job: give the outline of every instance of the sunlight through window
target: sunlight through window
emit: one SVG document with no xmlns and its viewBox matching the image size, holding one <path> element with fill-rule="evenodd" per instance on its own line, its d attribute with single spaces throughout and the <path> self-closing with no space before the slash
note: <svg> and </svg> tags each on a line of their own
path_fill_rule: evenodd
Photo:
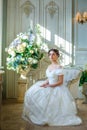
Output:
<svg viewBox="0 0 87 130">
<path fill-rule="evenodd" d="M 50 42 L 51 40 L 51 32 L 47 29 L 41 26 L 41 31 L 43 38 Z"/>
<path fill-rule="evenodd" d="M 59 49 L 62 55 L 62 63 L 61 61 L 62 65 L 68 65 L 72 63 L 72 44 L 68 41 L 64 39 L 56 34 L 55 35 L 51 33 L 51 31 L 47 29 L 40 25 L 41 29 L 41 34 L 44 39 L 49 42 L 50 42 L 50 45 L 51 43 L 54 48 L 55 48 L 55 47 Z M 52 39 L 52 35 L 54 35 L 53 38 L 53 42 Z M 53 43 L 55 44 L 52 44 Z"/>
<path fill-rule="evenodd" d="M 55 35 L 54 38 L 54 42 L 57 47 L 60 48 L 60 49 L 62 52 L 64 56 L 63 59 L 64 57 L 64 62 L 63 60 L 64 64 L 65 65 L 66 65 L 72 62 L 72 44 L 69 42 L 65 40 L 57 35 Z"/>
</svg>

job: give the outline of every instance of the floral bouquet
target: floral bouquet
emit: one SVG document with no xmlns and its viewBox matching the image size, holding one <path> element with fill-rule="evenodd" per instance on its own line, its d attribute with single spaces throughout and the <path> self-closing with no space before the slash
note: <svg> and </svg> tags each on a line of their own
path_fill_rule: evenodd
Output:
<svg viewBox="0 0 87 130">
<path fill-rule="evenodd" d="M 38 25 L 37 25 L 33 28 L 35 29 L 31 29 L 27 32 L 18 34 L 16 39 L 13 40 L 11 44 L 10 44 L 8 48 L 6 48 L 6 52 L 8 53 L 6 61 L 7 69 L 16 71 L 18 73 L 22 74 L 27 72 L 28 70 L 32 68 L 35 69 L 37 68 L 40 60 L 44 57 L 44 54 L 47 50 L 48 52 L 48 45 L 43 42 L 40 30 L 40 26 Z"/>
</svg>

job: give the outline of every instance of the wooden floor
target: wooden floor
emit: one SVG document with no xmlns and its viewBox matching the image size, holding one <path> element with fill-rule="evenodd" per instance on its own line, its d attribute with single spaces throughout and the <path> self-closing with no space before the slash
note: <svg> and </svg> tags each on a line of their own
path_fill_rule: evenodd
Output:
<svg viewBox="0 0 87 130">
<path fill-rule="evenodd" d="M 1 115 L 2 117 L 1 130 L 87 130 L 87 104 L 83 104 L 82 102 L 83 102 L 82 100 L 78 100 L 76 101 L 78 109 L 78 113 L 81 118 L 82 118 L 83 122 L 81 125 L 77 126 L 68 126 L 64 127 L 66 126 L 59 127 L 59 126 L 54 127 L 50 126 L 52 127 L 46 126 L 38 126 L 31 124 L 30 124 L 22 119 L 22 117 L 23 103 L 18 103 L 13 100 L 8 100 L 10 101 L 6 100 L 8 101 L 3 101 L 2 108 L 2 115 Z"/>
</svg>

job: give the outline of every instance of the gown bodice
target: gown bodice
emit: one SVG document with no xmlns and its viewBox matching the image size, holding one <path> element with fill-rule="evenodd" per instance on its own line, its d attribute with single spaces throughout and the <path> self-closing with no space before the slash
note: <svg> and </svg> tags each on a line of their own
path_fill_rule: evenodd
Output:
<svg viewBox="0 0 87 130">
<path fill-rule="evenodd" d="M 47 78 L 48 76 L 49 84 L 53 84 L 57 82 L 58 82 L 58 75 L 62 75 L 63 73 L 62 74 L 62 69 L 55 69 L 51 71 L 48 69 L 47 68 L 46 73 Z"/>
</svg>

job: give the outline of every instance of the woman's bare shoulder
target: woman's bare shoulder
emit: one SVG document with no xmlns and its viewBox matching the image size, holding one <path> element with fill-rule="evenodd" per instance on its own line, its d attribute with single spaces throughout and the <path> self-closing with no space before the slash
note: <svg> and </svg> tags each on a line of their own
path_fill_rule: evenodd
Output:
<svg viewBox="0 0 87 130">
<path fill-rule="evenodd" d="M 59 69 L 63 69 L 63 66 L 58 64 L 59 65 L 54 66 L 50 65 L 48 65 L 47 69 L 56 69 L 54 68 Z"/>
<path fill-rule="evenodd" d="M 56 66 L 61 69 L 63 69 L 63 66 L 61 65 Z"/>
</svg>

